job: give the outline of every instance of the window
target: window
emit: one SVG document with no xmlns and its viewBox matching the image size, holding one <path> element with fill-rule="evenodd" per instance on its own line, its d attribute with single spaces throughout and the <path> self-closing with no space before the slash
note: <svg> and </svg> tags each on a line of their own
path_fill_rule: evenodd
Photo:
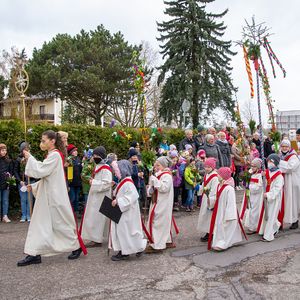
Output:
<svg viewBox="0 0 300 300">
<path fill-rule="evenodd" d="M 40 108 L 40 115 L 44 115 L 45 113 L 45 105 L 41 105 Z"/>
</svg>

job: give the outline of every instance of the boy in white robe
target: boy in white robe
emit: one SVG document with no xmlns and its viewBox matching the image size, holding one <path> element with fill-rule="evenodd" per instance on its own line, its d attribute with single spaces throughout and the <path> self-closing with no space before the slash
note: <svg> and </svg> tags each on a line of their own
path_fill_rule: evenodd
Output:
<svg viewBox="0 0 300 300">
<path fill-rule="evenodd" d="M 149 254 L 154 253 L 160 253 L 164 249 L 174 247 L 171 236 L 172 211 L 173 209 L 173 179 L 171 174 L 169 168 L 173 162 L 167 157 L 163 156 L 158 158 L 155 164 L 156 176 L 152 175 L 149 180 L 150 184 L 154 189 L 154 201 L 151 203 L 149 211 L 148 228 L 153 242 L 146 248 L 145 253 Z"/>
<path fill-rule="evenodd" d="M 62 153 L 65 149 L 59 135 L 53 131 L 50 130 L 43 133 L 40 146 L 43 151 L 49 151 L 46 159 L 42 162 L 37 161 L 28 151 L 24 151 L 24 157 L 28 160 L 26 165 L 25 174 L 30 177 L 37 178 L 41 178 L 38 182 L 28 185 L 28 191 L 32 190 L 32 192 L 35 197 L 35 204 L 25 244 L 24 254 L 28 254 L 26 258 L 18 262 L 18 266 L 24 266 L 41 263 L 41 255 L 48 256 L 72 251 L 68 258 L 75 259 L 79 257 L 82 251 L 86 254 L 85 248 L 77 231 L 77 227 L 68 194 L 66 184 L 64 170 L 63 166 L 64 162 L 64 157 Z"/>
<path fill-rule="evenodd" d="M 279 229 L 282 224 L 278 221 L 278 216 L 281 206 L 283 187 L 284 183 L 284 179 L 278 167 L 280 161 L 280 157 L 276 154 L 272 154 L 267 157 L 268 169 L 266 173 L 267 186 L 266 191 L 264 194 L 264 202 L 260 214 L 258 227 L 257 231 L 261 236 L 263 234 L 262 241 L 267 241 L 269 242 L 273 240 L 275 235 L 279 230 Z"/>
<path fill-rule="evenodd" d="M 118 205 L 122 213 L 120 220 L 118 224 L 112 221 L 111 222 L 111 230 L 110 237 L 112 244 L 113 250 L 119 252 L 110 258 L 114 261 L 127 260 L 130 254 L 135 254 L 138 258 L 146 247 L 147 241 L 143 235 L 140 211 L 139 202 L 139 195 L 131 177 L 132 171 L 132 164 L 127 160 L 122 160 L 117 162 L 120 173 L 120 181 L 117 186 L 115 192 L 116 190 L 115 198 L 112 202 L 112 206 Z"/>
<path fill-rule="evenodd" d="M 236 199 L 234 185 L 234 181 L 231 175 L 231 169 L 227 167 L 221 167 L 218 171 L 220 184 L 217 189 L 217 196 L 215 205 L 211 220 L 208 244 L 208 250 L 212 249 L 216 251 L 222 251 L 228 248 L 237 243 L 242 241 L 242 235 L 244 232 L 238 213 L 236 205 Z"/>
<path fill-rule="evenodd" d="M 297 229 L 299 225 L 298 224 L 298 217 L 300 206 L 300 161 L 295 150 L 291 149 L 291 144 L 289 140 L 283 140 L 281 143 L 281 150 L 280 156 L 281 160 L 279 164 L 279 168 L 282 173 L 284 177 L 284 194 L 283 201 L 284 211 L 283 224 L 291 224 L 290 229 Z"/>
<path fill-rule="evenodd" d="M 200 196 L 202 193 L 202 200 L 200 209 L 199 214 L 197 228 L 198 232 L 205 233 L 205 235 L 199 239 L 203 242 L 207 242 L 209 235 L 209 230 L 211 219 L 213 209 L 215 204 L 216 198 L 217 188 L 219 183 L 218 174 L 216 170 L 215 171 L 216 165 L 216 159 L 211 157 L 207 159 L 204 163 L 205 173 L 206 173 L 204 177 L 203 183 L 200 189 Z"/>
<path fill-rule="evenodd" d="M 242 204 L 241 214 L 240 215 L 245 227 L 248 231 L 247 230 L 247 234 L 252 234 L 256 233 L 259 220 L 259 216 L 261 209 L 263 201 L 263 192 L 264 194 L 261 169 L 262 165 L 262 160 L 258 158 L 254 158 L 251 163 L 251 168 L 248 172 L 252 173 L 250 180 L 249 189 L 249 195 L 247 195 L 247 189 L 245 192 Z"/>
<path fill-rule="evenodd" d="M 91 187 L 88 196 L 86 207 L 82 218 L 80 231 L 83 240 L 91 242 L 86 246 L 91 247 L 102 246 L 103 239 L 105 234 L 105 228 L 107 231 L 108 227 L 107 225 L 108 219 L 103 214 L 99 212 L 102 203 L 105 196 L 112 198 L 112 181 L 113 181 L 111 168 L 106 164 L 104 160 L 106 157 L 106 151 L 104 147 L 100 146 L 101 147 L 96 147 L 93 151 L 93 159 L 96 164 L 90 183 Z"/>
</svg>

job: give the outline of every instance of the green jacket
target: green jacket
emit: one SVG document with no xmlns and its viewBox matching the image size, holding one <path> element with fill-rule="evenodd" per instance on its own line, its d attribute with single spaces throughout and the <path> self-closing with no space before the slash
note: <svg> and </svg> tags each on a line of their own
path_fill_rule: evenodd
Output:
<svg viewBox="0 0 300 300">
<path fill-rule="evenodd" d="M 93 171 L 95 167 L 95 163 L 88 160 L 85 160 L 83 163 L 83 167 L 81 175 L 82 183 L 82 190 L 83 194 L 88 194 L 89 190 L 90 190 L 90 186 L 89 181 L 91 179 Z"/>
</svg>

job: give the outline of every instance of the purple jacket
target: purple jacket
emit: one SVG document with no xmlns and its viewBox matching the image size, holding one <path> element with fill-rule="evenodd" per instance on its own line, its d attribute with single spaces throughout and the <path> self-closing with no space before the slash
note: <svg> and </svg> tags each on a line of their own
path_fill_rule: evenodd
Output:
<svg viewBox="0 0 300 300">
<path fill-rule="evenodd" d="M 180 186 L 182 181 L 182 177 L 181 177 L 179 169 L 180 165 L 178 164 L 174 165 L 176 166 L 172 165 L 170 168 L 171 171 L 173 176 L 173 185 L 174 187 L 178 187 Z"/>
</svg>

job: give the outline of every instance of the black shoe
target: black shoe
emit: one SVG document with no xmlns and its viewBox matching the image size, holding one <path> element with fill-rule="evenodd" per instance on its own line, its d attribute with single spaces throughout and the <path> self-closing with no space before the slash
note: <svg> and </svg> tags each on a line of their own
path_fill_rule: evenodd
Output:
<svg viewBox="0 0 300 300">
<path fill-rule="evenodd" d="M 297 229 L 299 227 L 298 223 L 298 219 L 296 222 L 292 223 L 292 226 L 291 224 L 290 229 Z"/>
<path fill-rule="evenodd" d="M 207 242 L 209 238 L 209 234 L 207 232 L 205 236 L 200 238 L 201 242 Z"/>
<path fill-rule="evenodd" d="M 74 251 L 72 251 L 72 252 L 68 257 L 69 261 L 70 260 L 78 259 L 79 258 L 81 253 L 82 253 L 82 249 L 80 248 Z"/>
<path fill-rule="evenodd" d="M 137 258 L 141 257 L 143 253 L 142 250 L 141 252 L 137 252 L 136 255 Z"/>
<path fill-rule="evenodd" d="M 20 260 L 17 264 L 17 266 L 27 266 L 33 264 L 40 264 L 41 262 L 41 257 L 40 255 L 34 256 L 29 255 L 24 258 L 26 259 Z"/>
<path fill-rule="evenodd" d="M 120 250 L 117 255 L 112 256 L 111 259 L 113 261 L 118 261 L 125 260 L 129 259 L 129 255 L 122 255 Z"/>
</svg>

